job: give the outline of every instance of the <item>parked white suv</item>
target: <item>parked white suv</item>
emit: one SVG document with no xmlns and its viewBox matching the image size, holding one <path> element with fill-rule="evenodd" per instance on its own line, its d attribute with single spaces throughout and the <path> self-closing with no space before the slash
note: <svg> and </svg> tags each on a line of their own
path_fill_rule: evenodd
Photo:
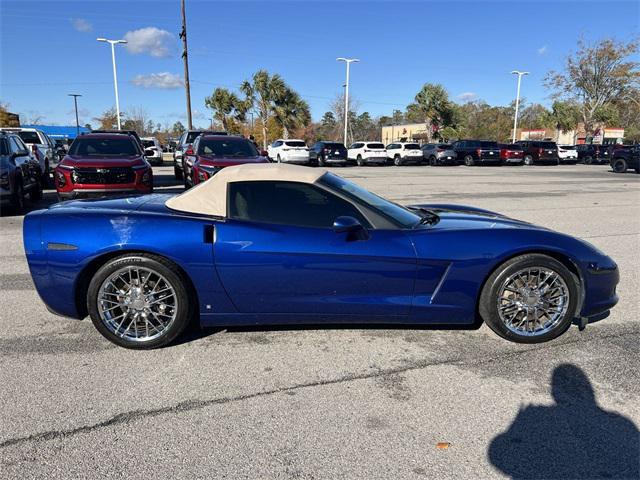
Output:
<svg viewBox="0 0 640 480">
<path fill-rule="evenodd" d="M 558 145 L 558 156 L 561 163 L 577 163 L 578 159 L 578 154 L 575 146 L 569 145 Z"/>
<path fill-rule="evenodd" d="M 55 143 L 41 130 L 33 128 L 15 128 L 5 127 L 0 130 L 17 134 L 27 146 L 38 160 L 43 173 L 42 178 L 43 186 L 46 186 L 49 180 L 49 177 L 53 172 L 58 163 L 58 156 L 56 152 Z"/>
<path fill-rule="evenodd" d="M 303 140 L 297 139 L 278 139 L 268 146 L 267 152 L 269 158 L 273 161 L 280 162 L 305 164 L 309 163 L 309 149 Z"/>
<path fill-rule="evenodd" d="M 387 158 L 392 159 L 395 166 L 398 166 L 410 163 L 420 164 L 424 162 L 423 152 L 422 151 L 419 144 L 414 142 L 397 142 L 390 144 L 386 147 L 387 153 Z"/>
<path fill-rule="evenodd" d="M 361 166 L 372 163 L 379 164 L 386 164 L 387 156 L 386 150 L 383 144 L 379 142 L 361 141 L 352 144 L 348 149 L 348 159 L 356 162 L 358 166 Z"/>
<path fill-rule="evenodd" d="M 145 152 L 148 150 L 155 152 L 152 154 L 154 155 L 146 156 L 147 161 L 152 164 L 161 165 L 163 161 L 162 149 L 160 143 L 156 137 L 142 137 L 141 140 Z"/>
</svg>

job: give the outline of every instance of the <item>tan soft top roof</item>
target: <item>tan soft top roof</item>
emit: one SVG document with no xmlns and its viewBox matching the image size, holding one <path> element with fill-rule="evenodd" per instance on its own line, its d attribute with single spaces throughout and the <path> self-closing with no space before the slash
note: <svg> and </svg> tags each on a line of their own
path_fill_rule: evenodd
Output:
<svg viewBox="0 0 640 480">
<path fill-rule="evenodd" d="M 189 213 L 200 214 L 212 216 L 225 217 L 227 213 L 227 184 L 232 182 L 251 181 L 260 181 L 279 180 L 306 183 L 314 183 L 327 172 L 325 169 L 285 164 L 246 164 L 237 166 L 226 167 L 208 180 L 181 194 L 167 200 L 165 204 L 168 208 Z"/>
</svg>

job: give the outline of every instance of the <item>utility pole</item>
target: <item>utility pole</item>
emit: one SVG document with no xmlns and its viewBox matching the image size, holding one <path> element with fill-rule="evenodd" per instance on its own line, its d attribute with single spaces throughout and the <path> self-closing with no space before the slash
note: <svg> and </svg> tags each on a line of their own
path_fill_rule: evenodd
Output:
<svg viewBox="0 0 640 480">
<path fill-rule="evenodd" d="M 344 61 L 346 64 L 346 73 L 345 96 L 345 101 L 344 124 L 344 143 L 347 148 L 348 117 L 348 110 L 349 102 L 348 104 L 349 86 L 349 82 L 350 64 L 353 62 L 359 62 L 359 59 L 352 59 L 340 57 L 335 60 L 340 61 Z"/>
<path fill-rule="evenodd" d="M 517 88 L 517 92 L 515 110 L 514 123 L 512 139 L 512 143 L 515 143 L 516 139 L 516 133 L 518 116 L 519 102 L 520 92 L 521 80 L 522 76 L 530 74 L 529 72 L 519 71 L 515 70 L 510 73 L 518 75 Z"/>
<path fill-rule="evenodd" d="M 115 55 L 115 44 L 125 44 L 128 42 L 125 40 L 112 40 L 104 38 L 97 38 L 97 41 L 102 42 L 109 43 L 111 47 L 113 69 L 114 85 L 116 105 L 117 127 L 119 131 L 121 128 L 121 123 L 119 102 L 118 87 L 116 66 Z"/>
<path fill-rule="evenodd" d="M 78 137 L 80 133 L 79 130 L 79 121 L 78 114 L 77 97 L 81 97 L 83 95 L 79 94 L 68 94 L 68 96 L 72 96 L 74 99 L 75 110 L 76 124 L 77 135 Z"/>
<path fill-rule="evenodd" d="M 187 32 L 186 25 L 185 0 L 181 0 L 182 29 L 180 35 L 179 35 L 183 43 L 183 51 L 182 56 L 184 64 L 184 79 L 186 96 L 187 114 L 187 121 L 189 130 L 193 129 L 192 120 L 189 77 L 188 62 Z"/>
</svg>

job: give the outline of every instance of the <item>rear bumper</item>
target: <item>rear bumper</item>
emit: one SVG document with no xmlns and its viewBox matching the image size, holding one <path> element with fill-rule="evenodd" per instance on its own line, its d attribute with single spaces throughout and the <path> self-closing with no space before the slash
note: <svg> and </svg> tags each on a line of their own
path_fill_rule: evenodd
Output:
<svg viewBox="0 0 640 480">
<path fill-rule="evenodd" d="M 524 162 L 524 158 L 520 157 L 516 157 L 514 158 L 509 158 L 503 159 L 503 162 L 506 164 L 520 164 Z"/>
</svg>

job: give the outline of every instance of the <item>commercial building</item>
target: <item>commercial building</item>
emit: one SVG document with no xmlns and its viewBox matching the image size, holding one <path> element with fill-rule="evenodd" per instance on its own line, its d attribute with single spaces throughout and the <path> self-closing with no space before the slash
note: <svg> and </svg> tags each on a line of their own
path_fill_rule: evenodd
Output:
<svg viewBox="0 0 640 480">
<path fill-rule="evenodd" d="M 381 140 L 385 145 L 397 141 L 414 141 L 427 142 L 432 133 L 431 125 L 424 123 L 412 123 L 410 124 L 383 126 L 381 133 Z"/>
<path fill-rule="evenodd" d="M 58 139 L 67 140 L 72 140 L 76 138 L 77 134 L 77 130 L 76 126 L 66 126 L 44 125 L 23 125 L 20 127 L 27 128 L 35 128 L 40 130 L 47 134 L 50 138 L 54 140 Z M 79 127 L 80 134 L 89 133 L 90 131 L 87 127 Z"/>
<path fill-rule="evenodd" d="M 563 132 L 555 129 L 516 129 L 516 138 L 519 140 L 551 140 L 563 145 L 572 145 L 589 143 L 606 145 L 611 144 L 622 143 L 624 136 L 624 129 L 620 128 L 601 127 L 596 129 L 594 136 L 587 135 L 584 128 L 584 124 L 580 123 L 576 129 L 567 132 Z"/>
</svg>

